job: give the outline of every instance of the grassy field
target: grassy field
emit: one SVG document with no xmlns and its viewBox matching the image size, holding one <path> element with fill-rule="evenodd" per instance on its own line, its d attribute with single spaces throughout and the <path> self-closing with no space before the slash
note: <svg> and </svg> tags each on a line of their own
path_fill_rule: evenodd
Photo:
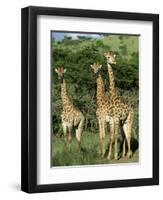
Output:
<svg viewBox="0 0 163 200">
<path fill-rule="evenodd" d="M 139 157 L 138 144 L 133 141 L 132 142 L 133 156 L 131 159 L 125 158 L 121 158 L 121 154 L 119 160 L 115 161 L 113 159 L 109 161 L 105 158 L 101 158 L 99 154 L 99 149 L 98 142 L 99 144 L 98 137 L 98 133 L 95 133 L 83 132 L 83 134 L 81 146 L 81 150 L 82 151 L 78 152 L 77 147 L 77 143 L 74 135 L 73 138 L 70 144 L 66 147 L 65 145 L 64 138 L 62 137 L 53 136 L 52 141 L 52 165 L 55 166 L 69 166 L 86 165 L 101 164 L 122 163 L 132 163 L 137 162 L 139 161 Z M 107 153 L 109 139 L 108 134 L 105 141 L 106 151 Z M 119 151 L 121 147 L 121 145 L 120 144 L 119 147 Z"/>
</svg>

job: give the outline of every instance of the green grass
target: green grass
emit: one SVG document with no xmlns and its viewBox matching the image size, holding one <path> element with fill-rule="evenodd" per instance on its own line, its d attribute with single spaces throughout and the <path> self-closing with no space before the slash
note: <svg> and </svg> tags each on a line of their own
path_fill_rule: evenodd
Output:
<svg viewBox="0 0 163 200">
<path fill-rule="evenodd" d="M 120 159 L 116 161 L 112 159 L 113 160 L 109 161 L 105 158 L 102 158 L 99 154 L 99 147 L 98 142 L 99 144 L 98 137 L 98 133 L 95 133 L 83 132 L 83 135 L 81 145 L 81 149 L 79 153 L 77 147 L 77 142 L 74 135 L 70 144 L 66 147 L 64 140 L 64 138 L 59 136 L 53 136 L 52 141 L 52 165 L 55 166 L 60 166 L 89 165 L 99 164 L 120 163 L 127 163 L 138 162 L 139 160 L 139 152 L 137 147 L 134 151 L 133 157 L 131 159 L 125 158 L 120 158 Z M 107 134 L 105 142 L 106 149 L 107 151 L 109 140 L 109 138 Z M 121 152 L 120 147 L 119 148 L 119 152 Z"/>
</svg>

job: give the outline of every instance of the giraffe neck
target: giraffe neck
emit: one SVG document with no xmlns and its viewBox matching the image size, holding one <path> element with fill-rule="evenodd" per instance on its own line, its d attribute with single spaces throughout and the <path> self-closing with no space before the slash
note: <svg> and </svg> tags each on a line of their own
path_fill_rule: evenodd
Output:
<svg viewBox="0 0 163 200">
<path fill-rule="evenodd" d="M 72 104 L 68 96 L 67 92 L 66 83 L 65 79 L 64 78 L 61 84 L 61 96 L 63 107 L 64 110 L 67 106 L 72 106 Z"/>
<path fill-rule="evenodd" d="M 97 86 L 97 92 L 96 96 L 97 100 L 97 105 L 100 106 L 102 105 L 100 104 L 104 101 L 106 101 L 105 89 L 104 82 L 102 78 L 101 74 L 99 74 L 96 80 Z"/>
<path fill-rule="evenodd" d="M 116 92 L 115 83 L 113 71 L 111 65 L 108 63 L 107 62 L 108 67 L 109 81 L 109 93 L 111 98 L 115 97 L 116 96 Z"/>
</svg>

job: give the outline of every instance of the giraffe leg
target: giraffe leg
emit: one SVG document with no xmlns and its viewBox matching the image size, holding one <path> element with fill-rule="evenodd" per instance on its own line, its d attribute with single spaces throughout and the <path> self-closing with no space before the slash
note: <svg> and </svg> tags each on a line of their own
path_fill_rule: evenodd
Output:
<svg viewBox="0 0 163 200">
<path fill-rule="evenodd" d="M 131 142 L 131 137 L 130 137 L 128 138 L 127 139 L 128 148 L 127 157 L 130 158 L 132 157 Z"/>
<path fill-rule="evenodd" d="M 129 122 L 126 122 L 123 126 L 123 130 L 124 130 L 127 143 L 128 150 L 127 155 L 127 156 L 129 159 L 132 155 L 131 148 L 131 144 L 130 146 L 131 142 L 131 136 L 129 130 Z"/>
<path fill-rule="evenodd" d="M 84 120 L 85 120 L 84 116 L 82 116 L 79 124 L 77 129 L 76 130 L 76 137 L 78 144 L 78 151 L 80 151 L 81 137 L 82 132 L 83 130 L 84 124 Z"/>
<path fill-rule="evenodd" d="M 126 121 L 123 126 L 123 128 L 125 135 L 127 143 L 128 149 L 127 156 L 128 158 L 132 157 L 131 142 L 131 134 L 133 119 L 133 113 L 130 112 Z"/>
<path fill-rule="evenodd" d="M 104 154 L 103 150 L 104 152 L 103 138 L 103 121 L 99 120 L 99 141 L 100 149 L 100 153 L 103 157 Z"/>
<path fill-rule="evenodd" d="M 130 116 L 130 121 L 128 127 L 128 131 L 129 139 L 128 144 L 129 142 L 129 149 L 127 157 L 130 158 L 132 157 L 131 141 L 132 129 L 133 122 L 134 118 L 134 112 L 132 109 L 129 116 Z"/>
<path fill-rule="evenodd" d="M 112 151 L 112 146 L 114 138 L 114 122 L 113 117 L 112 120 L 111 118 L 109 122 L 110 132 L 110 137 L 109 146 L 109 150 L 107 158 L 109 161 L 111 159 Z"/>
<path fill-rule="evenodd" d="M 101 139 L 100 137 L 102 144 L 102 157 L 104 157 L 105 151 L 105 121 L 102 121 L 102 128 L 101 126 L 102 130 Z"/>
<path fill-rule="evenodd" d="M 117 160 L 118 158 L 118 140 L 119 126 L 119 120 L 116 120 L 115 123 L 115 134 L 114 132 L 115 140 L 115 146 L 114 155 L 114 159 Z"/>
<path fill-rule="evenodd" d="M 126 154 L 126 139 L 124 138 L 123 144 L 123 148 L 122 157 L 124 158 Z"/>
<path fill-rule="evenodd" d="M 81 133 L 79 129 L 76 129 L 76 136 L 78 147 L 78 151 L 80 151 L 81 137 Z"/>
<path fill-rule="evenodd" d="M 65 122 L 63 121 L 62 120 L 62 125 L 64 137 L 65 144 L 67 147 L 67 126 Z"/>
<path fill-rule="evenodd" d="M 132 123 L 130 120 L 128 123 L 128 131 L 127 142 L 128 148 L 127 157 L 130 158 L 132 157 L 131 142 L 131 135 L 132 127 Z"/>
<path fill-rule="evenodd" d="M 72 130 L 72 125 L 69 125 L 68 128 L 68 135 L 67 139 L 68 143 L 70 143 L 72 138 L 71 134 Z"/>
</svg>

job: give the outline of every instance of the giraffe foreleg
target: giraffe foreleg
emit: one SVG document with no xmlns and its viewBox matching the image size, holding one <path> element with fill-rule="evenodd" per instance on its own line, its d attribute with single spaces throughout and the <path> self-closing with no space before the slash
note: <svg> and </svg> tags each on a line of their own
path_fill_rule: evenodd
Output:
<svg viewBox="0 0 163 200">
<path fill-rule="evenodd" d="M 102 121 L 102 126 L 101 139 L 100 137 L 102 144 L 102 157 L 104 157 L 105 151 L 105 121 Z"/>
<path fill-rule="evenodd" d="M 67 139 L 68 143 L 70 143 L 72 138 L 71 134 L 72 130 L 72 126 L 73 128 L 72 124 L 69 124 L 68 129 L 68 135 Z"/>
<path fill-rule="evenodd" d="M 115 130 L 114 134 L 115 138 L 115 144 L 114 148 L 115 146 L 114 155 L 114 159 L 117 160 L 118 158 L 118 140 L 119 126 L 120 124 L 118 123 L 120 123 L 118 119 L 116 119 L 115 122 Z"/>
<path fill-rule="evenodd" d="M 127 144 L 128 149 L 127 156 L 129 159 L 132 155 L 131 148 L 131 138 L 129 130 L 129 122 L 126 122 L 123 126 L 123 128 L 125 135 L 127 143 Z"/>
<path fill-rule="evenodd" d="M 78 144 L 78 150 L 80 151 L 81 137 L 82 131 L 83 133 L 84 121 L 85 120 L 84 116 L 82 116 L 79 124 L 77 129 L 76 130 L 76 137 Z"/>
<path fill-rule="evenodd" d="M 105 133 L 104 128 L 105 130 L 104 122 L 101 120 L 99 120 L 99 138 L 100 152 L 100 153 L 103 157 L 105 152 L 103 151 L 105 151 L 104 148 L 104 143 Z"/>
<path fill-rule="evenodd" d="M 123 144 L 123 148 L 122 157 L 124 158 L 126 154 L 126 139 L 124 138 Z"/>
<path fill-rule="evenodd" d="M 131 142 L 131 133 L 132 129 L 133 119 L 134 115 L 133 112 L 130 112 L 126 121 L 123 126 L 123 128 L 125 135 L 127 143 L 128 148 L 127 157 L 130 158 L 132 157 Z"/>
<path fill-rule="evenodd" d="M 109 150 L 107 158 L 109 161 L 111 159 L 112 151 L 112 147 L 114 139 L 114 121 L 112 117 L 109 122 L 110 132 L 110 137 L 109 146 Z"/>
<path fill-rule="evenodd" d="M 68 130 L 66 122 L 62 121 L 62 125 L 64 138 L 65 143 L 66 147 L 68 142 L 67 141 L 67 132 Z"/>
</svg>

